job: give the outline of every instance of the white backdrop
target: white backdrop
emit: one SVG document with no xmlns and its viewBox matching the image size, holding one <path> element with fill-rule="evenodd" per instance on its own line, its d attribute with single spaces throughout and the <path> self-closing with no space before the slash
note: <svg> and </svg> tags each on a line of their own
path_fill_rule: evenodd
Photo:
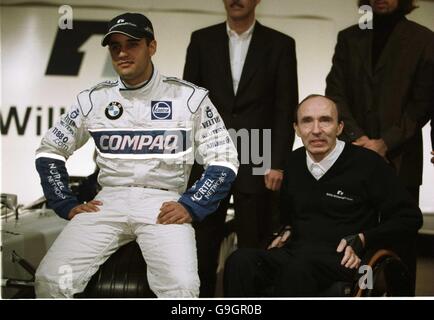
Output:
<svg viewBox="0 0 434 320">
<path fill-rule="evenodd" d="M 82 60 L 75 75 L 45 75 L 58 31 L 59 9 L 64 1 L 50 1 L 51 5 L 30 5 L 31 1 L 25 1 L 26 6 L 18 5 L 24 1 L 3 0 L 0 7 L 1 29 L 1 90 L 0 95 L 2 122 L 1 157 L 1 192 L 18 194 L 18 202 L 26 204 L 33 201 L 43 194 L 34 165 L 34 152 L 39 143 L 41 136 L 48 128 L 49 117 L 57 118 L 62 107 L 67 108 L 74 100 L 78 92 L 114 75 L 110 68 L 110 61 L 106 49 L 100 46 L 101 35 L 95 34 L 87 38 L 77 50 L 82 53 Z M 263 0 L 256 11 L 260 22 L 290 35 L 296 40 L 300 99 L 311 93 L 324 93 L 325 78 L 330 68 L 337 32 L 342 29 L 357 22 L 359 17 L 355 0 Z M 158 46 L 154 63 L 163 74 L 181 77 L 189 38 L 192 31 L 224 20 L 224 9 L 221 0 L 188 0 L 122 1 L 122 8 L 119 1 L 85 1 L 75 0 L 68 3 L 72 8 L 74 23 L 81 20 L 106 21 L 123 11 L 138 11 L 147 15 L 154 24 Z M 434 166 L 429 163 L 430 142 L 428 125 L 424 129 L 424 180 L 421 192 L 421 209 L 426 213 L 434 213 Z M 67 164 L 70 174 L 84 176 L 93 172 L 92 154 L 93 146 L 89 143 L 74 155 Z M 420 8 L 414 11 L 409 18 L 434 30 L 434 2 L 419 1 Z M 75 32 L 73 23 L 73 29 L 61 32 Z M 65 59 L 64 64 L 72 63 Z M 296 146 L 302 145 L 297 141 Z"/>
</svg>

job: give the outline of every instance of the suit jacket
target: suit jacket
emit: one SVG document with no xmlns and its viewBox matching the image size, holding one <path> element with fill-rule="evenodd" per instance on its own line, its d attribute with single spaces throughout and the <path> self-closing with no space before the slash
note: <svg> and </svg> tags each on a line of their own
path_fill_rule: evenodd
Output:
<svg viewBox="0 0 434 320">
<path fill-rule="evenodd" d="M 295 41 L 290 37 L 256 22 L 246 57 L 236 95 L 234 94 L 229 55 L 229 41 L 225 22 L 193 32 L 187 52 L 184 74 L 184 79 L 206 88 L 210 91 L 210 97 L 223 119 L 228 129 L 271 129 L 271 169 L 284 169 L 287 152 L 292 147 L 294 136 L 292 125 L 293 111 L 298 102 L 298 92 Z M 252 175 L 252 161 L 246 164 L 239 158 L 241 165 L 234 185 L 240 192 L 251 193 L 256 193 L 265 191 L 264 177 L 260 175 Z M 241 154 L 241 146 L 238 140 L 237 147 L 240 158 Z M 259 148 L 262 154 L 262 137 Z M 252 142 L 257 148 L 257 141 Z"/>
<path fill-rule="evenodd" d="M 394 28 L 379 58 L 374 70 L 371 64 L 373 30 L 361 30 L 358 25 L 345 29 L 339 33 L 331 70 L 327 78 L 326 94 L 338 103 L 344 123 L 344 140 L 352 142 L 364 134 L 373 139 L 383 138 L 388 148 L 387 156 L 406 186 L 419 186 L 422 181 L 422 128 L 429 118 L 431 105 L 433 104 L 434 82 L 434 33 L 428 29 L 404 18 Z"/>
</svg>

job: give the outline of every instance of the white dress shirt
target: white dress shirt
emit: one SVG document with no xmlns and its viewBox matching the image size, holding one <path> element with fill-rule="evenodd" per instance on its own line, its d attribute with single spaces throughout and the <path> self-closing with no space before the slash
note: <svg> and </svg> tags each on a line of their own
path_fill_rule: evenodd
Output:
<svg viewBox="0 0 434 320">
<path fill-rule="evenodd" d="M 254 27 L 255 23 L 250 26 L 248 30 L 241 34 L 236 33 L 235 31 L 230 28 L 228 23 L 226 23 L 227 28 L 227 32 L 229 39 L 229 53 L 231 69 L 233 84 L 234 93 L 236 94 L 240 80 L 248 49 L 251 40 Z"/>
<path fill-rule="evenodd" d="M 333 150 L 323 159 L 319 162 L 316 162 L 312 159 L 307 150 L 306 151 L 306 155 L 307 167 L 315 179 L 318 180 L 330 169 L 341 154 L 345 146 L 345 142 L 337 140 L 336 144 Z"/>
</svg>

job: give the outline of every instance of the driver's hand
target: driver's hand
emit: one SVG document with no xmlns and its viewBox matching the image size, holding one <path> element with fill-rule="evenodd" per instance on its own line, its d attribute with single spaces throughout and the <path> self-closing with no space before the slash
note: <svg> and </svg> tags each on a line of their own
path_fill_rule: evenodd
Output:
<svg viewBox="0 0 434 320">
<path fill-rule="evenodd" d="M 157 223 L 162 224 L 175 224 L 192 223 L 192 218 L 187 210 L 181 203 L 174 201 L 170 201 L 168 202 L 164 202 L 160 208 L 160 212 L 157 219 Z"/>
<path fill-rule="evenodd" d="M 76 206 L 72 209 L 70 211 L 68 215 L 68 219 L 70 220 L 76 215 L 85 212 L 95 212 L 100 211 L 100 210 L 98 206 L 100 206 L 104 204 L 100 201 L 98 200 L 91 200 L 91 201 Z"/>
</svg>

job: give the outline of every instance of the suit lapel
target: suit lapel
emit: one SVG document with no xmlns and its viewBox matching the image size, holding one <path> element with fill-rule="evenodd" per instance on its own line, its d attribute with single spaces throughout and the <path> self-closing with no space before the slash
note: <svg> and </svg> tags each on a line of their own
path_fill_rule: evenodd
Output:
<svg viewBox="0 0 434 320">
<path fill-rule="evenodd" d="M 266 36 L 264 33 L 264 28 L 260 23 L 256 21 L 253 32 L 251 41 L 248 50 L 243 68 L 237 93 L 238 94 L 243 91 L 254 74 L 260 65 L 264 64 L 265 59 L 262 58 L 265 52 L 266 45 Z"/>
<path fill-rule="evenodd" d="M 408 33 L 407 34 L 406 22 L 407 20 L 405 18 L 397 24 L 391 34 L 380 56 L 374 71 L 374 75 L 380 71 L 386 64 L 390 62 L 391 57 L 396 56 L 397 51 L 401 55 L 403 49 L 401 43 L 407 41 Z"/>
<path fill-rule="evenodd" d="M 216 56 L 215 63 L 220 62 L 220 69 L 222 73 L 222 82 L 226 90 L 230 93 L 231 97 L 234 97 L 233 83 L 232 78 L 230 62 L 229 51 L 229 41 L 226 28 L 226 23 L 222 23 L 218 35 L 219 38 L 214 42 L 216 46 Z"/>
<path fill-rule="evenodd" d="M 360 36 L 357 43 L 358 51 L 364 66 L 365 70 L 370 77 L 372 78 L 372 40 L 373 34 L 372 30 L 364 29 L 366 30 L 360 30 Z"/>
</svg>

